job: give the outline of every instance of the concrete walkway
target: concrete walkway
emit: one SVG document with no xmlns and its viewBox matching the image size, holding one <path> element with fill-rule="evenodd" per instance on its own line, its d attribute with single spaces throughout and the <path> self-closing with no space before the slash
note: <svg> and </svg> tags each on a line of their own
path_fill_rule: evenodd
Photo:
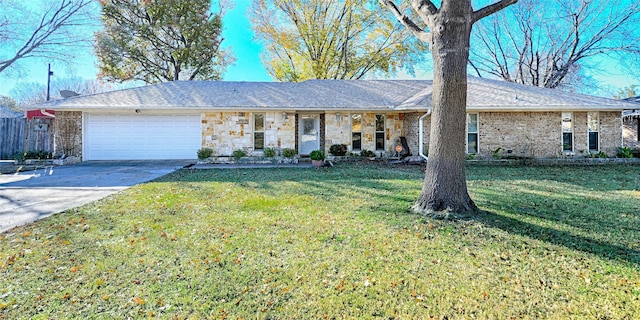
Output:
<svg viewBox="0 0 640 320">
<path fill-rule="evenodd" d="M 58 167 L 54 166 L 48 166 L 32 171 L 15 174 L 6 174 L 0 175 L 0 233 L 5 232 L 10 229 L 51 215 L 95 201 L 135 185 L 155 179 L 191 164 L 196 161 L 174 160 L 176 161 L 89 161 L 74 165 Z"/>
</svg>

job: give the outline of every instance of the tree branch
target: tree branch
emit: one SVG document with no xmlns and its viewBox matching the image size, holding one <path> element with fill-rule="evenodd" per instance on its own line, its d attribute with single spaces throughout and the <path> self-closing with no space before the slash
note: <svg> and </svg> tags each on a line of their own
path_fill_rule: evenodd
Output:
<svg viewBox="0 0 640 320">
<path fill-rule="evenodd" d="M 510 5 L 514 4 L 519 0 L 502 0 L 495 3 L 484 7 L 478 10 L 473 12 L 472 17 L 472 24 L 479 20 L 503 9 Z"/>
<path fill-rule="evenodd" d="M 431 43 L 431 33 L 427 32 L 421 28 L 406 15 L 402 13 L 392 0 L 380 0 L 380 3 L 391 11 L 399 22 L 409 31 L 414 34 L 414 36 L 423 42 L 427 43 Z"/>
</svg>

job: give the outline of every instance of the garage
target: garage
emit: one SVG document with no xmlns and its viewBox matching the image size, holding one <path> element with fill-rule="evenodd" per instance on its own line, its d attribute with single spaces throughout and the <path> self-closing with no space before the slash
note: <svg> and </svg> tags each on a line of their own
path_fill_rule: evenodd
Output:
<svg viewBox="0 0 640 320">
<path fill-rule="evenodd" d="M 97 114 L 85 113 L 84 120 L 84 151 L 84 160 L 142 160 L 165 159 L 195 159 L 197 151 L 201 146 L 201 115 L 145 115 Z"/>
</svg>

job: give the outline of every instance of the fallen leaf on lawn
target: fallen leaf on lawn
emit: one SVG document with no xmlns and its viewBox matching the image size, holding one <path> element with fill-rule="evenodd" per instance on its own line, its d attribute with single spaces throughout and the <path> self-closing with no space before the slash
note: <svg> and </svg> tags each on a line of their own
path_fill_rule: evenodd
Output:
<svg viewBox="0 0 640 320">
<path fill-rule="evenodd" d="M 134 302 L 138 305 L 143 305 L 145 303 L 144 299 L 143 299 L 139 297 L 134 297 Z"/>
</svg>

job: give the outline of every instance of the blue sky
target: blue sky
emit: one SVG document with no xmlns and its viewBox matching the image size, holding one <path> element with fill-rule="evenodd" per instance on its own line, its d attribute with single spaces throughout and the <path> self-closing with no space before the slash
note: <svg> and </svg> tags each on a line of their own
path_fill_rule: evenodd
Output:
<svg viewBox="0 0 640 320">
<path fill-rule="evenodd" d="M 261 46 L 255 40 L 246 11 L 252 0 L 235 0 L 235 7 L 226 13 L 223 23 L 223 46 L 231 47 L 236 60 L 234 64 L 228 67 L 223 79 L 231 81 L 272 81 L 265 69 L 260 58 Z M 622 67 L 603 60 L 602 65 L 606 71 L 592 76 L 602 82 L 601 92 L 597 92 L 593 94 L 611 97 L 619 89 L 635 83 L 640 85 L 640 80 L 629 75 Z M 0 95 L 8 95 L 17 82 L 39 82 L 46 85 L 47 77 L 47 62 L 38 60 L 23 60 L 24 76 L 17 78 L 13 78 L 0 74 Z M 74 61 L 74 66 L 71 70 L 62 64 L 52 64 L 55 78 L 79 77 L 87 79 L 95 79 L 97 71 L 95 65 L 96 61 L 91 48 L 85 48 L 86 53 L 79 55 Z M 431 79 L 431 70 L 421 70 L 416 67 L 416 79 Z M 413 78 L 405 74 L 400 74 L 395 78 L 406 79 Z"/>
<path fill-rule="evenodd" d="M 254 39 L 254 35 L 251 29 L 249 20 L 246 14 L 251 0 L 236 0 L 233 8 L 226 13 L 223 22 L 223 46 L 231 48 L 236 59 L 234 65 L 229 66 L 223 80 L 236 81 L 272 81 L 262 64 L 260 57 L 261 47 Z M 21 61 L 24 71 L 24 77 L 13 78 L 0 74 L 0 95 L 8 95 L 17 82 L 39 82 L 46 85 L 47 79 L 47 62 L 33 59 Z M 74 65 L 72 70 L 60 63 L 52 63 L 52 69 L 56 78 L 80 77 L 88 79 L 95 79 L 97 73 L 96 60 L 91 49 L 87 47 L 85 54 L 81 54 L 74 61 Z"/>
</svg>

